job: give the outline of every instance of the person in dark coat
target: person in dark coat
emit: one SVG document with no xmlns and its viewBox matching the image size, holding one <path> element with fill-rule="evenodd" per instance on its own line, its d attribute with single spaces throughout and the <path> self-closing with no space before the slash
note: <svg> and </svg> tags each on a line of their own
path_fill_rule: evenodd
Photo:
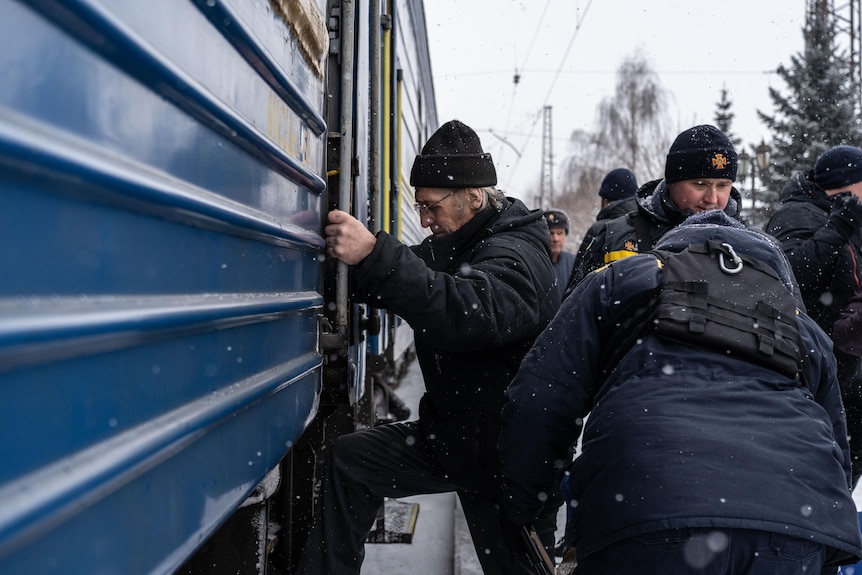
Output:
<svg viewBox="0 0 862 575">
<path fill-rule="evenodd" d="M 508 390 L 500 441 L 500 456 L 509 494 L 503 507 L 504 517 L 513 524 L 528 523 L 557 476 L 556 462 L 564 461 L 585 417 L 581 451 L 569 469 L 570 506 L 575 510 L 570 540 L 578 555 L 574 573 L 703 574 L 821 573 L 823 565 L 849 564 L 862 557 L 862 544 L 850 487 L 850 462 L 845 425 L 830 339 L 804 312 L 784 315 L 798 327 L 800 348 L 807 354 L 797 364 L 800 378 L 720 349 L 666 339 L 648 328 L 611 366 L 601 362 L 621 325 L 659 287 L 663 269 L 656 255 L 643 254 L 619 260 L 587 277 L 563 303 L 557 315 L 528 353 Z M 675 253 L 707 241 L 766 263 L 780 280 L 776 290 L 786 290 L 791 306 L 802 306 L 791 270 L 777 242 L 764 233 L 748 229 L 719 210 L 694 215 L 664 236 L 655 248 Z"/>
<path fill-rule="evenodd" d="M 560 306 L 550 259 L 549 233 L 541 211 L 531 211 L 519 200 L 505 197 L 495 188 L 496 174 L 490 154 L 485 153 L 474 130 L 454 119 L 433 134 L 414 161 L 410 179 L 422 225 L 433 234 L 412 249 L 383 231 L 373 236 L 361 223 L 343 211 L 333 210 L 325 229 L 327 254 L 352 266 L 354 294 L 358 300 L 391 310 L 408 322 L 414 330 L 415 346 L 426 389 L 419 406 L 419 420 L 382 425 L 342 436 L 329 448 L 325 472 L 311 532 L 301 558 L 299 573 L 359 574 L 365 541 L 384 498 L 457 491 L 481 565 L 486 573 L 523 574 L 532 572 L 526 555 L 504 548 L 499 513 L 502 485 L 496 450 L 504 392 L 526 351 Z M 548 510 L 552 522 L 545 536 L 547 547 L 553 546 L 555 507 Z"/>
<path fill-rule="evenodd" d="M 601 183 L 598 194 L 601 199 L 601 206 L 595 221 L 586 232 L 577 251 L 573 268 L 580 266 L 585 254 L 589 249 L 606 221 L 623 216 L 638 209 L 636 195 L 638 188 L 636 177 L 631 171 L 625 168 L 617 168 L 607 173 Z M 568 284 L 568 277 L 565 283 Z"/>
<path fill-rule="evenodd" d="M 780 242 L 791 264 L 808 313 L 829 335 L 833 335 L 834 324 L 862 282 L 862 204 L 859 199 L 862 194 L 862 148 L 840 145 L 828 150 L 818 158 L 812 171 L 795 173 L 782 189 L 775 212 L 764 229 Z M 840 381 L 845 405 L 854 465 L 854 486 L 862 473 L 862 380 L 859 375 L 860 359 L 836 347 Z"/>
<path fill-rule="evenodd" d="M 862 358 L 862 285 L 860 285 L 843 308 L 837 320 L 833 323 L 832 338 L 836 350 L 855 358 Z"/>
<path fill-rule="evenodd" d="M 576 284 L 592 271 L 608 263 L 641 252 L 650 250 L 663 235 L 693 213 L 720 208 L 732 217 L 738 216 L 741 205 L 741 194 L 732 186 L 737 174 L 737 155 L 730 140 L 713 125 L 698 125 L 680 133 L 670 147 L 666 161 L 664 178 L 646 183 L 637 192 L 637 210 L 604 222 L 574 268 L 565 293 L 570 293 Z"/>
<path fill-rule="evenodd" d="M 556 286 L 561 298 L 565 289 L 575 261 L 575 254 L 565 250 L 565 243 L 570 231 L 570 225 L 568 216 L 564 211 L 557 209 L 546 210 L 544 214 L 548 226 L 551 240 L 551 259 L 556 278 Z"/>
</svg>

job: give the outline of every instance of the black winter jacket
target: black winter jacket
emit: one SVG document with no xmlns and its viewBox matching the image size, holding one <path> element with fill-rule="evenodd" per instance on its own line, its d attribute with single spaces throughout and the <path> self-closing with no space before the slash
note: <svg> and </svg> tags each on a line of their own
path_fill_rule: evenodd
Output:
<svg viewBox="0 0 862 575">
<path fill-rule="evenodd" d="M 847 191 L 830 197 L 809 181 L 803 173 L 797 173 L 787 183 L 781 193 L 778 207 L 764 229 L 779 241 L 792 266 L 808 313 L 831 336 L 834 323 L 860 283 L 862 271 L 862 206 Z"/>
<path fill-rule="evenodd" d="M 607 221 L 627 214 L 630 212 L 637 210 L 637 200 L 634 196 L 614 201 L 607 205 L 601 208 L 596 217 L 596 221 L 592 224 L 585 234 L 577 251 L 573 268 L 576 269 L 582 265 L 581 262 L 592 245 Z"/>
<path fill-rule="evenodd" d="M 686 219 L 692 212 L 681 212 L 670 198 L 669 189 L 664 179 L 646 182 L 637 192 L 637 210 L 616 218 L 607 220 L 596 235 L 595 239 L 586 250 L 580 262 L 573 270 L 566 293 L 570 293 L 574 286 L 592 271 L 606 264 L 637 253 L 650 250 L 665 233 Z M 734 218 L 738 217 L 741 204 L 741 194 L 733 187 L 727 206 L 723 209 L 726 214 Z M 644 236 L 638 233 L 640 228 L 644 230 Z"/>
<path fill-rule="evenodd" d="M 439 238 L 430 237 L 411 249 L 385 233 L 379 233 L 373 252 L 355 268 L 354 283 L 358 298 L 398 314 L 413 327 L 417 354 L 427 390 L 420 403 L 419 421 L 429 447 L 455 483 L 477 491 L 497 490 L 499 483 L 496 449 L 504 392 L 525 353 L 560 305 L 550 258 L 550 236 L 541 211 L 530 212 L 520 200 L 505 200 L 503 210 L 483 210 L 458 231 Z"/>
<path fill-rule="evenodd" d="M 662 339 L 651 332 L 630 348 L 604 380 L 600 359 L 621 321 L 632 313 L 631 304 L 658 287 L 661 272 L 654 256 L 645 254 L 620 260 L 587 277 L 563 303 L 559 312 L 524 360 L 507 393 L 500 444 L 503 472 L 510 494 L 502 509 L 507 518 L 518 525 L 532 520 L 539 508 L 541 494 L 553 488 L 558 466 L 565 461 L 585 417 L 581 452 L 572 464 L 569 485 L 573 491 L 575 544 L 580 558 L 623 539 L 658 530 L 691 527 L 742 528 L 777 532 L 822 543 L 831 548 L 830 562 L 851 562 L 862 555 L 862 543 L 850 489 L 850 458 L 831 342 L 823 331 L 803 312 L 797 316 L 804 349 L 809 351 L 806 365 L 807 383 L 712 349 L 689 346 Z M 712 239 L 730 243 L 737 251 L 761 259 L 778 271 L 791 294 L 793 277 L 778 245 L 769 236 L 743 228 L 701 224 L 680 226 L 666 234 L 657 247 L 677 253 L 691 244 Z M 691 217 L 696 220 L 727 218 L 717 211 Z"/>
</svg>

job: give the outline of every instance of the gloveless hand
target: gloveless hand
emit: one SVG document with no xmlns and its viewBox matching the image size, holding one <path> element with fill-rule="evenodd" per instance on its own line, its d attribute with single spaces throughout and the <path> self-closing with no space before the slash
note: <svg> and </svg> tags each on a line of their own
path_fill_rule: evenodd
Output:
<svg viewBox="0 0 862 575">
<path fill-rule="evenodd" d="M 363 224 L 346 212 L 339 210 L 332 210 L 328 215 L 329 224 L 324 229 L 328 257 L 334 257 L 349 265 L 356 265 L 371 253 L 376 242 L 375 236 Z"/>
</svg>

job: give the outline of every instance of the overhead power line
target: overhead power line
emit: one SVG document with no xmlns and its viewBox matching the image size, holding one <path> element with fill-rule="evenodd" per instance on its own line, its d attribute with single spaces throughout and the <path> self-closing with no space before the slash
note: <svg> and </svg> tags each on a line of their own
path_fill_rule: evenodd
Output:
<svg viewBox="0 0 862 575">
<path fill-rule="evenodd" d="M 592 0 L 589 1 L 578 19 L 570 37 L 570 39 L 558 66 L 553 79 L 545 97 L 542 108 L 538 112 L 531 124 L 529 135 L 524 145 L 525 147 L 532 138 L 536 126 L 539 119 L 543 117 L 543 112 L 544 108 L 548 103 L 555 87 L 561 71 L 564 66 L 581 26 L 584 21 L 592 3 Z M 512 173 L 516 173 L 522 156 L 519 155 L 513 166 Z"/>
<path fill-rule="evenodd" d="M 693 74 L 702 75 L 718 75 L 722 76 L 735 75 L 752 75 L 773 74 L 777 73 L 775 69 L 763 70 L 730 70 L 710 69 L 696 70 L 689 69 L 685 70 L 655 70 L 655 73 L 662 75 L 689 75 Z M 526 69 L 521 72 L 528 72 L 532 74 L 544 74 L 567 75 L 573 74 L 584 75 L 615 75 L 619 73 L 619 70 L 595 70 L 573 69 L 564 70 L 546 69 Z M 452 73 L 448 74 L 442 74 L 438 77 L 447 78 L 469 76 L 478 76 L 507 75 L 511 74 L 511 70 L 499 69 L 501 70 L 488 70 Z"/>
<path fill-rule="evenodd" d="M 528 61 L 536 40 L 540 34 L 541 27 L 550 4 L 551 0 L 547 0 L 535 30 L 526 54 L 520 67 L 515 68 L 514 84 L 518 84 L 520 77 L 520 75 L 526 67 Z"/>
</svg>

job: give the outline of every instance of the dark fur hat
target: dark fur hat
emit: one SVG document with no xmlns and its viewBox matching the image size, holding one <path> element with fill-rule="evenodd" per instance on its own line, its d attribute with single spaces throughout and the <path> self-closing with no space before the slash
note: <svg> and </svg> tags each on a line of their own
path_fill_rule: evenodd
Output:
<svg viewBox="0 0 862 575">
<path fill-rule="evenodd" d="M 725 178 L 735 181 L 737 176 L 737 155 L 731 142 L 724 134 L 712 125 L 699 125 L 684 131 L 677 136 L 670 149 L 666 159 L 665 178 L 668 184 L 684 180 L 702 178 Z"/>
<path fill-rule="evenodd" d="M 544 216 L 549 229 L 556 228 L 560 228 L 564 229 L 565 234 L 569 234 L 569 219 L 566 213 L 561 210 L 555 209 L 551 209 L 544 212 Z"/>
</svg>

